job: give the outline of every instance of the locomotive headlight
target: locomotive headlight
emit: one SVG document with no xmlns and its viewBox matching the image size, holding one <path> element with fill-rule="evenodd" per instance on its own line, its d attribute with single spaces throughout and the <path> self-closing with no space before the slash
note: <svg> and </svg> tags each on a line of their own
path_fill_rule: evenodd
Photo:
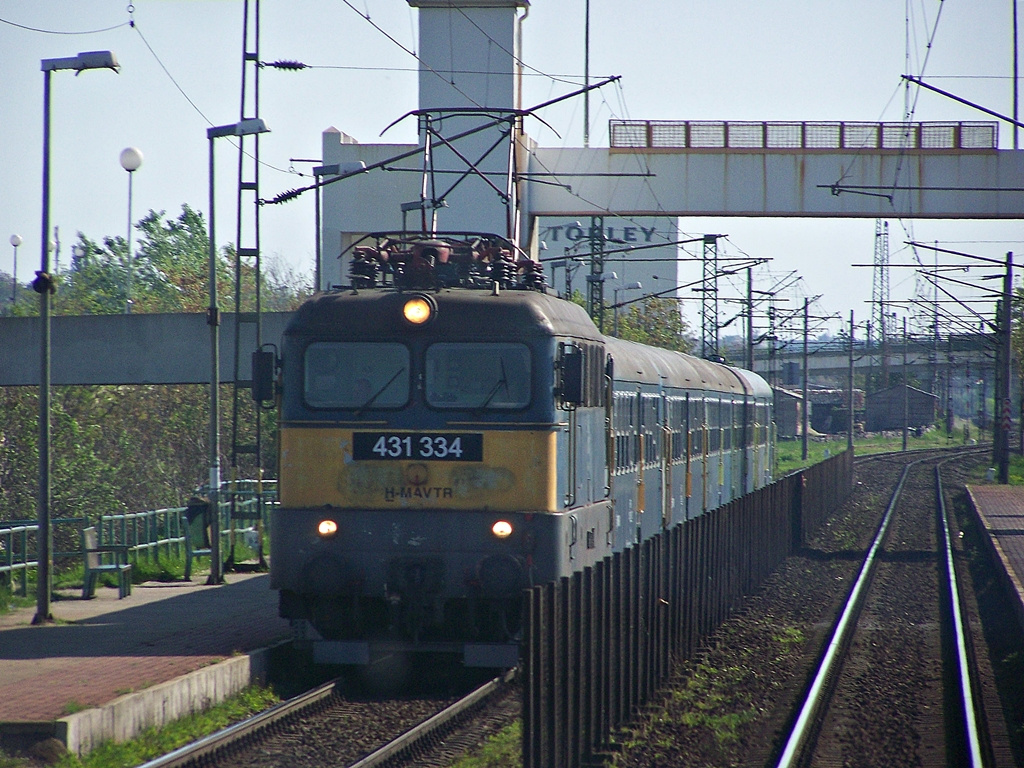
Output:
<svg viewBox="0 0 1024 768">
<path fill-rule="evenodd" d="M 413 326 L 423 326 L 432 318 L 436 311 L 436 306 L 431 298 L 427 296 L 420 295 L 408 299 L 404 304 L 402 310 L 403 317 L 406 322 Z"/>
<path fill-rule="evenodd" d="M 337 534 L 338 528 L 336 521 L 328 519 L 320 521 L 317 527 L 317 531 L 321 538 L 330 538 Z"/>
<path fill-rule="evenodd" d="M 513 530 L 511 523 L 501 520 L 499 520 L 492 525 L 491 531 L 498 539 L 504 539 L 508 537 L 512 534 Z"/>
</svg>

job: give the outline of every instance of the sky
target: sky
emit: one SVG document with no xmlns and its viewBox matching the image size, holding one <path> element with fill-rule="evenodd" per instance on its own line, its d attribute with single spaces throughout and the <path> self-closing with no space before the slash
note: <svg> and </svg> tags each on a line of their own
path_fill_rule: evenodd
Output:
<svg viewBox="0 0 1024 768">
<path fill-rule="evenodd" d="M 591 95 L 590 146 L 607 146 L 608 119 L 901 121 L 912 105 L 913 121 L 994 119 L 930 91 L 906 90 L 899 75 L 907 72 L 1002 114 L 1012 114 L 1012 0 L 640 0 L 628 3 L 590 0 L 590 76 L 620 75 L 622 80 Z M 242 0 L 5 0 L 0 5 L 0 272 L 11 274 L 14 254 L 9 235 L 20 234 L 17 277 L 24 284 L 40 263 L 43 83 L 40 61 L 98 49 L 115 52 L 121 71 L 54 72 L 51 79 L 51 224 L 60 227 L 60 265 L 66 268 L 78 232 L 95 240 L 128 233 L 128 175 L 118 161 L 124 147 L 138 147 L 144 161 L 133 177 L 132 220 L 140 220 L 150 208 L 176 217 L 184 204 L 208 213 L 207 127 L 239 120 L 242 49 Z M 299 60 L 312 67 L 300 72 L 262 69 L 259 112 L 272 130 L 261 139 L 260 193 L 265 197 L 310 183 L 309 170 L 319 157 L 322 131 L 332 125 L 363 143 L 415 143 L 414 122 L 407 119 L 380 135 L 396 118 L 417 107 L 416 12 L 403 0 L 261 0 L 261 61 Z M 800 278 L 787 293 L 793 309 L 811 296 L 816 317 L 869 319 L 873 269 L 873 263 L 875 220 L 682 218 L 680 234 L 727 233 L 718 253 L 771 259 L 755 276 L 758 291 Z M 573 91 L 583 80 L 586 0 L 534 0 L 523 28 L 524 107 Z M 911 252 L 906 239 L 995 259 L 1024 250 L 1023 222 L 891 220 L 890 263 L 936 262 L 932 251 Z M 290 203 L 262 209 L 261 236 L 263 257 L 296 274 L 312 276 L 315 244 L 313 199 L 308 194 Z M 544 147 L 583 146 L 583 101 L 579 97 L 542 112 L 547 124 L 528 119 L 527 132 Z M 218 142 L 217 237 L 221 244 L 234 239 L 234 183 L 238 153 Z M 911 299 L 919 291 L 913 268 L 893 268 L 890 273 L 891 299 Z M 1013 148 L 1012 126 L 999 124 L 1000 148 Z M 962 299 L 974 295 L 967 286 L 948 286 Z M 719 284 L 721 294 L 746 289 Z M 699 327 L 696 303 L 687 315 Z M 818 323 L 835 332 L 840 320 Z"/>
</svg>

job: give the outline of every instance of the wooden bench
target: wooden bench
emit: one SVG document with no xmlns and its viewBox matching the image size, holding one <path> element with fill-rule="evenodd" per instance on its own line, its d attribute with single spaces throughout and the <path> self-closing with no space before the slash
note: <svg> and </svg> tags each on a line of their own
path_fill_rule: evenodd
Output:
<svg viewBox="0 0 1024 768">
<path fill-rule="evenodd" d="M 82 536 L 84 559 L 83 599 L 94 598 L 97 577 L 104 573 L 115 573 L 118 580 L 119 600 L 131 594 L 131 574 L 132 566 L 128 559 L 128 545 L 99 545 L 96 527 L 87 527 L 82 530 Z M 113 562 L 104 562 L 105 555 L 111 555 Z"/>
</svg>

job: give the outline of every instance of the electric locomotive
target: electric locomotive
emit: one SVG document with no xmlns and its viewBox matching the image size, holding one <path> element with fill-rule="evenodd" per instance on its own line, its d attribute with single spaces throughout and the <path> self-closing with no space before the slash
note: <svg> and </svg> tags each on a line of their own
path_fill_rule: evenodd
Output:
<svg viewBox="0 0 1024 768">
<path fill-rule="evenodd" d="M 353 250 L 350 287 L 316 295 L 299 309 L 283 336 L 280 375 L 279 504 L 271 518 L 271 587 L 280 591 L 280 615 L 291 620 L 320 663 L 365 664 L 392 651 L 444 651 L 460 654 L 466 666 L 513 666 L 517 663 L 522 589 L 570 574 L 662 530 L 714 508 L 771 480 L 771 390 L 757 374 L 602 335 L 582 307 L 545 292 L 541 267 L 497 235 L 373 234 Z"/>
</svg>

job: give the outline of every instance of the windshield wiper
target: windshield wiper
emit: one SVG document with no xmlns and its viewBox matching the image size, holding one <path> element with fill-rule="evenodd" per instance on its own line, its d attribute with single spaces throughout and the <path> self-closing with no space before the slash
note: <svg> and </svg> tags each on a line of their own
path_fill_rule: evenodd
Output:
<svg viewBox="0 0 1024 768">
<path fill-rule="evenodd" d="M 481 411 L 487 407 L 493 399 L 499 389 L 503 387 L 508 395 L 508 384 L 503 357 L 499 358 L 501 372 L 501 376 L 492 388 L 483 402 L 474 410 Z"/>
<path fill-rule="evenodd" d="M 397 370 L 387 382 L 381 387 L 362 405 L 356 409 L 356 414 L 357 416 L 361 415 L 364 410 L 371 406 L 380 395 L 389 388 L 392 383 L 406 370 L 404 366 Z"/>
</svg>

